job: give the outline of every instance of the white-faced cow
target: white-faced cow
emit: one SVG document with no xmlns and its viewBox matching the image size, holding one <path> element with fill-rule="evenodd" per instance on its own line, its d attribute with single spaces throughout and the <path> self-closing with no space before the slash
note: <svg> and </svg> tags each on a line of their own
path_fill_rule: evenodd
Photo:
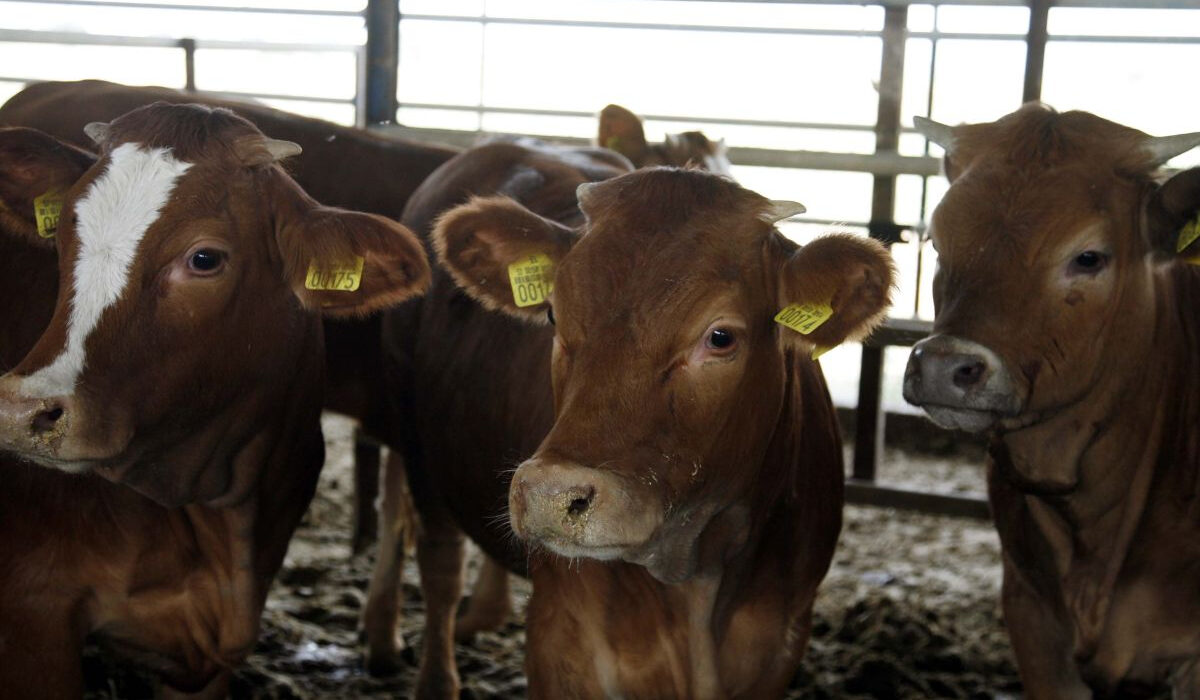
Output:
<svg viewBox="0 0 1200 700">
<path fill-rule="evenodd" d="M 905 396 L 945 427 L 990 433 L 989 493 L 1004 555 L 1003 603 L 1027 698 L 1127 697 L 1160 685 L 1173 685 L 1177 697 L 1200 696 L 1200 444 L 1197 440 L 1200 346 L 1200 270 L 1181 259 L 1192 255 L 1200 210 L 1200 169 L 1186 170 L 1163 182 L 1158 169 L 1168 159 L 1200 143 L 1200 134 L 1157 138 L 1084 112 L 1064 113 L 1032 103 L 996 122 L 952 127 L 918 120 L 918 128 L 946 149 L 946 172 L 952 184 L 933 216 L 930 231 L 940 259 L 933 289 L 937 310 L 933 336 L 914 346 L 905 379 Z"/>
<path fill-rule="evenodd" d="M 452 621 L 461 590 L 463 530 L 499 561 L 533 576 L 534 596 L 528 605 L 528 675 L 532 697 L 781 695 L 806 647 L 814 592 L 825 572 L 841 525 L 842 463 L 835 418 L 818 365 L 808 358 L 813 345 L 832 345 L 862 333 L 882 314 L 893 274 L 883 248 L 856 237 L 828 237 L 801 248 L 783 238 L 771 225 L 775 219 L 798 210 L 782 208 L 726 179 L 696 170 L 659 169 L 620 174 L 625 168 L 599 158 L 603 154 L 545 149 L 542 152 L 506 143 L 468 151 L 440 171 L 417 192 L 404 219 L 416 229 L 429 229 L 448 273 L 438 270 L 414 336 L 412 319 L 389 313 L 384 326 L 392 381 L 412 400 L 399 408 L 403 422 L 413 420 L 405 455 L 423 526 L 417 549 L 427 615 L 418 696 L 454 696 L 458 677 L 453 666 Z M 784 328 L 771 319 L 785 306 L 810 302 L 833 316 L 807 337 Z M 549 298 L 515 298 L 510 273 L 540 276 Z M 533 257 L 537 274 L 519 268 Z M 514 539 L 507 526 L 510 502 Z"/>
<path fill-rule="evenodd" d="M 100 159 L 83 173 L 62 173 L 62 144 L 32 141 L 0 152 L 0 191 L 5 205 L 4 232 L 32 232 L 33 204 L 51 191 L 62 208 L 56 235 L 59 293 L 49 324 L 21 361 L 0 379 L 0 447 L 39 466 L 5 464 L 0 514 L 0 688 L 30 696 L 65 697 L 81 694 L 80 649 L 90 637 L 158 673 L 173 689 L 222 696 L 230 671 L 252 648 L 268 584 L 280 565 L 289 536 L 308 504 L 324 455 L 318 419 L 324 383 L 321 314 L 357 315 L 406 298 L 426 286 L 430 270 L 419 244 L 405 228 L 384 218 L 319 206 L 282 171 L 276 160 L 296 152 L 295 144 L 268 139 L 248 122 L 223 109 L 159 103 L 89 129 L 100 149 Z M 25 312 L 19 300 L 5 296 L 4 319 Z"/>
</svg>

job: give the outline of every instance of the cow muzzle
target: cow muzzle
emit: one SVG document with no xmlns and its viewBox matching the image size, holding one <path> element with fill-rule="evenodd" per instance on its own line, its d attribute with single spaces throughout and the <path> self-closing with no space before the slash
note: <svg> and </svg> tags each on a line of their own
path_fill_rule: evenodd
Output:
<svg viewBox="0 0 1200 700">
<path fill-rule="evenodd" d="M 514 475 L 509 494 L 509 506 L 512 528 L 519 538 L 544 547 L 563 556 L 599 559 L 618 559 L 626 552 L 647 542 L 654 534 L 663 520 L 663 507 L 647 491 L 616 473 L 586 467 L 573 463 L 533 458 L 522 464 Z"/>
<path fill-rule="evenodd" d="M 938 334 L 922 340 L 913 347 L 904 377 L 903 394 L 907 401 L 924 409 L 933 421 L 941 427 L 972 432 L 981 432 L 992 427 L 1001 419 L 1017 415 L 1023 403 L 1022 392 L 1003 360 L 993 351 L 981 344 L 955 336 Z"/>
<path fill-rule="evenodd" d="M 26 394 L 22 386 L 23 377 L 7 375 L 0 378 L 0 450 L 41 465 L 72 473 L 83 473 L 120 451 L 128 438 L 128 432 L 119 428 L 117 420 L 110 420 L 106 425 L 101 439 L 91 440 L 85 439 L 83 412 L 76 397 L 71 395 L 46 397 Z"/>
</svg>

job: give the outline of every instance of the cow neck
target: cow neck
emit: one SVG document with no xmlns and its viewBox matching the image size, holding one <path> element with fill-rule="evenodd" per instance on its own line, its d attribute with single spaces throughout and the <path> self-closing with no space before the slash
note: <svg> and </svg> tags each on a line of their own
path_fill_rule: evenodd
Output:
<svg viewBox="0 0 1200 700">
<path fill-rule="evenodd" d="M 1187 319 L 1188 308 L 1176 313 L 1180 298 L 1200 298 L 1200 293 L 1179 295 L 1168 274 L 1161 276 L 1155 290 L 1155 331 L 1145 340 L 1150 346 L 1133 356 L 1143 357 L 1140 373 L 1110 372 L 1112 380 L 1099 383 L 1080 401 L 1039 426 L 1001 437 L 1002 449 L 992 453 L 1001 469 L 1020 459 L 1056 459 L 1071 464 L 1075 482 L 1059 493 L 1034 491 L 1010 480 L 1023 494 L 1030 518 L 1044 537 L 1060 583 L 1063 599 L 1075 625 L 1077 657 L 1090 658 L 1099 644 L 1114 589 L 1148 505 L 1155 483 L 1163 480 L 1164 450 L 1173 455 L 1176 446 L 1164 444 L 1164 435 L 1186 435 L 1195 428 L 1186 422 L 1180 403 L 1195 404 L 1197 363 L 1193 355 L 1199 347 L 1195 319 Z M 1186 286 L 1197 287 L 1195 274 L 1188 272 Z"/>
</svg>

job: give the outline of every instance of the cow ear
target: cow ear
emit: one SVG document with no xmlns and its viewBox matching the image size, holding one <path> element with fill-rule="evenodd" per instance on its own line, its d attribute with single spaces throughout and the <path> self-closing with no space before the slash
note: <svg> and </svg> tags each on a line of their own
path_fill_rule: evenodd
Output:
<svg viewBox="0 0 1200 700">
<path fill-rule="evenodd" d="M 885 247 L 872 239 L 846 234 L 830 234 L 796 250 L 781 264 L 777 321 L 782 325 L 781 338 L 784 342 L 806 344 L 819 350 L 831 348 L 848 340 L 858 340 L 866 336 L 884 317 L 889 306 L 895 273 L 892 259 Z"/>
<path fill-rule="evenodd" d="M 281 187 L 290 190 L 290 199 L 276 205 L 276 237 L 284 263 L 284 274 L 304 307 L 330 317 L 363 316 L 398 303 L 427 289 L 430 281 L 430 266 L 422 246 L 414 234 L 399 223 L 377 215 L 320 206 L 305 195 L 289 178 Z M 287 178 L 281 171 L 276 174 L 281 179 Z"/>
<path fill-rule="evenodd" d="M 554 268 L 569 251 L 576 237 L 571 229 L 537 215 L 505 196 L 474 199 L 447 212 L 435 224 L 432 241 L 440 262 L 459 286 L 486 308 L 501 311 L 525 320 L 546 323 L 549 294 L 553 291 Z"/>
<path fill-rule="evenodd" d="M 1149 198 L 1146 209 L 1146 233 L 1150 249 L 1160 256 L 1168 258 L 1180 258 L 1191 261 L 1200 261 L 1200 166 L 1179 172 L 1156 189 Z"/>
<path fill-rule="evenodd" d="M 646 162 L 648 146 L 645 136 L 642 121 L 634 114 L 621 106 L 609 104 L 600 112 L 597 142 L 599 146 L 613 150 L 625 156 L 636 167 L 642 167 Z"/>
<path fill-rule="evenodd" d="M 0 233 L 19 237 L 35 245 L 52 248 L 59 215 L 66 191 L 96 162 L 96 156 L 58 140 L 40 131 L 26 128 L 0 128 Z"/>
</svg>

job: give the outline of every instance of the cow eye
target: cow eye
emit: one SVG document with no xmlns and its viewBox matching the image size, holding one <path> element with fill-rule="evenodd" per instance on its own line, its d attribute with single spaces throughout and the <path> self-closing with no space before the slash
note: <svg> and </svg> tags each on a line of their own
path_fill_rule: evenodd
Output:
<svg viewBox="0 0 1200 700">
<path fill-rule="evenodd" d="M 201 274 L 212 274 L 218 271 L 222 266 L 225 260 L 225 252 L 214 249 L 203 248 L 193 252 L 188 260 L 188 266 L 191 271 Z"/>
<path fill-rule="evenodd" d="M 1071 261 L 1071 272 L 1085 274 L 1096 274 L 1105 267 L 1108 261 L 1108 256 L 1102 252 L 1089 250 L 1079 254 Z"/>
<path fill-rule="evenodd" d="M 556 321 L 553 310 L 553 306 L 547 306 L 547 319 L 551 326 L 556 325 Z"/>
<path fill-rule="evenodd" d="M 710 331 L 705 343 L 708 348 L 713 350 L 722 351 L 731 349 L 736 344 L 736 339 L 734 335 L 730 330 L 723 328 L 715 328 Z"/>
</svg>

